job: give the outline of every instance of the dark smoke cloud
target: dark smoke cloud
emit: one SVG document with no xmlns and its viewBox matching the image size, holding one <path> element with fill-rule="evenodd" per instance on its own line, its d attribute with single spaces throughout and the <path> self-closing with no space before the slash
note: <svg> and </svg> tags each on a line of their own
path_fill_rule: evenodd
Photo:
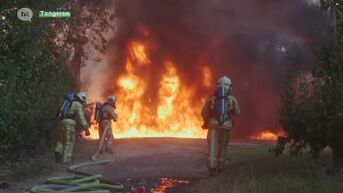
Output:
<svg viewBox="0 0 343 193">
<path fill-rule="evenodd" d="M 171 58 L 177 66 L 184 82 L 197 90 L 195 95 L 200 97 L 212 94 L 213 90 L 200 87 L 202 81 L 199 72 L 199 65 L 210 64 L 216 78 L 226 74 L 233 80 L 234 93 L 241 105 L 243 115 L 237 120 L 234 136 L 239 137 L 247 136 L 262 129 L 276 129 L 280 128 L 278 120 L 279 89 L 288 64 L 304 70 L 314 63 L 314 56 L 311 48 L 321 29 L 328 27 L 325 21 L 326 16 L 316 7 L 300 0 L 172 0 L 118 0 L 118 15 L 122 22 L 120 35 L 112 39 L 109 53 L 119 53 L 119 57 L 110 57 L 110 62 L 113 66 L 114 78 L 124 70 L 125 47 L 128 41 L 135 38 L 143 39 L 142 34 L 137 32 L 137 25 L 144 25 L 149 29 L 155 51 L 150 54 L 154 66 L 150 80 L 150 93 L 156 93 L 159 85 L 155 83 L 160 79 L 160 75 L 163 70 L 163 62 L 165 58 Z"/>
</svg>

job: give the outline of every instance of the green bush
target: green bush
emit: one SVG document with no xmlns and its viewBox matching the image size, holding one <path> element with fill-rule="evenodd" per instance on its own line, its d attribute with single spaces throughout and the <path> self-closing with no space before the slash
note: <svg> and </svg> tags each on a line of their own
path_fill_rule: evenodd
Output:
<svg viewBox="0 0 343 193">
<path fill-rule="evenodd" d="M 330 147 L 333 151 L 333 165 L 335 170 L 343 170 L 343 109 L 343 14 L 343 0 L 324 1 L 330 4 L 326 6 L 322 5 L 324 9 L 330 8 L 332 27 L 333 33 L 325 34 L 316 51 L 318 62 L 314 67 L 312 73 L 307 75 L 294 74 L 286 79 L 285 91 L 282 95 L 281 120 L 284 129 L 288 135 L 287 137 L 280 137 L 278 145 L 274 150 L 277 156 L 284 150 L 287 143 L 291 144 L 290 153 L 295 156 L 301 154 L 303 149 L 308 145 L 311 149 L 311 153 L 316 159 L 325 147 Z"/>
<path fill-rule="evenodd" d="M 5 17 L 6 19 L 1 22 L 0 27 L 0 64 L 0 162 L 9 159 L 23 159 L 23 156 L 34 156 L 37 150 L 48 147 L 54 143 L 53 137 L 56 126 L 55 114 L 63 96 L 66 91 L 74 86 L 74 81 L 65 63 L 67 58 L 65 53 L 61 48 L 56 45 L 56 35 L 51 29 L 51 22 L 45 21 L 21 22 L 16 16 L 16 9 L 12 7 L 19 7 L 13 1 L 12 5 L 8 5 L 0 8 L 0 18 Z M 39 3 L 44 4 L 43 1 L 31 1 L 33 5 L 39 7 Z"/>
</svg>

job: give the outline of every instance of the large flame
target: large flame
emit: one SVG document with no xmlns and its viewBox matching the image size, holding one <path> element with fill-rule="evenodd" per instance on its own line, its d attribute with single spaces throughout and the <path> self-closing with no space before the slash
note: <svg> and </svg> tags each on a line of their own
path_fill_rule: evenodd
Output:
<svg viewBox="0 0 343 193">
<path fill-rule="evenodd" d="M 118 123 L 112 123 L 113 127 L 113 132 L 116 138 L 143 137 L 166 137 L 189 138 L 205 138 L 207 132 L 201 128 L 202 122 L 200 114 L 201 108 L 207 98 L 202 98 L 194 106 L 194 100 L 195 96 L 193 88 L 188 87 L 183 83 L 176 66 L 171 59 L 165 59 L 163 64 L 164 70 L 159 77 L 159 87 L 154 91 L 157 96 L 152 97 L 152 93 L 148 93 L 151 73 L 153 66 L 149 56 L 149 48 L 147 44 L 141 41 L 135 40 L 128 43 L 127 55 L 125 69 L 113 83 L 119 88 L 112 94 L 117 96 L 118 100 L 117 105 L 117 111 L 119 118 Z M 202 77 L 202 86 L 207 89 L 213 84 L 212 71 L 208 64 L 200 67 L 200 73 Z M 259 140 L 276 140 L 282 133 L 265 130 L 255 135 L 250 137 L 250 139 Z M 92 129 L 90 139 L 98 139 L 98 133 L 96 129 Z M 152 101 L 153 99 L 158 101 Z"/>
<path fill-rule="evenodd" d="M 158 101 L 152 101 L 151 93 L 148 93 L 148 82 L 150 77 L 143 74 L 139 71 L 143 69 L 148 72 L 152 69 L 151 61 L 148 54 L 148 46 L 142 42 L 136 40 L 129 43 L 125 72 L 122 73 L 113 84 L 116 84 L 119 89 L 112 93 L 118 97 L 117 110 L 119 117 L 118 123 L 112 123 L 116 138 L 141 137 L 167 137 L 190 138 L 205 138 L 205 131 L 201 129 L 202 122 L 200 114 L 202 103 L 195 106 L 191 102 L 194 96 L 192 88 L 187 88 L 183 83 L 178 73 L 178 70 L 172 60 L 166 58 L 164 64 L 164 71 L 159 82 L 159 87 L 156 91 L 158 96 L 153 98 Z M 209 86 L 211 79 L 211 71 L 209 67 L 204 67 L 203 72 L 204 86 Z M 95 139 L 99 138 L 97 132 L 93 130 L 91 138 Z M 205 99 L 200 100 L 203 103 Z"/>
</svg>

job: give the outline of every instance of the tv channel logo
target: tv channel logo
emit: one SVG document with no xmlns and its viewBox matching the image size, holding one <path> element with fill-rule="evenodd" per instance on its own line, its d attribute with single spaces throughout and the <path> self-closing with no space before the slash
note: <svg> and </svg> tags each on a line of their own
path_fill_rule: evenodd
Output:
<svg viewBox="0 0 343 193">
<path fill-rule="evenodd" d="M 17 11 L 17 16 L 20 20 L 25 21 L 31 21 L 32 17 L 33 17 L 33 13 L 31 9 L 29 8 L 22 8 Z"/>
</svg>

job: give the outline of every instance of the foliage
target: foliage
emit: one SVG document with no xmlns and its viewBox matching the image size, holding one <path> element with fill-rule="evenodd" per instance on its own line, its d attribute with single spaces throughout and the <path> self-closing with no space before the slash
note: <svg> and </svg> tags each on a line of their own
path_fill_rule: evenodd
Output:
<svg viewBox="0 0 343 193">
<path fill-rule="evenodd" d="M 31 0 L 29 1 L 8 1 L 1 5 L 0 14 L 1 23 L 0 44 L 0 118 L 0 160 L 23 158 L 23 156 L 34 155 L 36 150 L 53 143 L 52 136 L 53 135 L 56 121 L 54 118 L 56 111 L 61 102 L 61 98 L 67 90 L 72 88 L 74 81 L 70 73 L 65 64 L 67 56 L 62 48 L 56 45 L 56 34 L 51 28 L 51 23 L 47 20 L 40 20 L 33 18 L 33 22 L 22 22 L 16 16 L 17 8 L 25 6 L 34 9 L 48 9 L 53 7 L 60 6 L 63 1 L 57 1 Z"/>
<path fill-rule="evenodd" d="M 56 122 L 54 116 L 65 92 L 71 88 L 80 89 L 80 80 L 80 70 L 88 55 L 86 45 L 92 46 L 99 51 L 104 52 L 106 41 L 103 33 L 113 25 L 111 21 L 114 17 L 114 12 L 111 8 L 116 6 L 108 6 L 115 1 L 107 0 L 96 1 L 91 0 L 77 1 L 53 0 L 49 1 L 41 0 L 17 0 L 3 2 L 0 6 L 0 43 L 0 98 L 1 102 L 0 125 L 0 161 L 11 157 L 16 158 L 20 157 L 23 153 L 32 155 L 37 148 L 54 142 L 54 129 Z M 36 14 L 38 10 L 53 10 L 60 9 L 72 11 L 72 19 L 40 19 L 34 14 L 33 22 L 21 22 L 16 16 L 16 11 L 22 7 L 30 7 Z"/>
<path fill-rule="evenodd" d="M 117 6 L 114 5 L 116 1 L 112 0 L 84 0 L 80 1 L 76 0 L 72 0 L 64 4 L 60 9 L 72 10 L 72 19 L 68 20 L 58 20 L 54 21 L 54 28 L 61 33 L 60 40 L 65 48 L 70 52 L 70 64 L 73 75 L 78 80 L 78 89 L 81 89 L 81 85 L 80 74 L 81 68 L 85 65 L 85 61 L 90 60 L 100 60 L 97 58 L 90 58 L 89 56 L 92 51 L 96 50 L 102 53 L 105 52 L 107 40 L 104 34 L 108 33 L 108 30 L 115 27 L 113 23 L 115 16 Z"/>
<path fill-rule="evenodd" d="M 334 153 L 334 160 L 337 155 L 343 164 L 343 146 L 342 142 L 343 136 L 343 57 L 343 0 L 336 1 L 331 1 L 322 8 L 330 8 L 333 24 L 334 33 L 326 34 L 321 42 L 319 47 L 316 51 L 317 55 L 318 63 L 313 69 L 312 73 L 306 74 L 300 74 L 295 72 L 291 72 L 286 79 L 285 90 L 282 95 L 281 122 L 288 136 L 279 138 L 278 144 L 274 151 L 277 156 L 284 151 L 286 144 L 290 143 L 290 151 L 292 155 L 297 155 L 301 154 L 303 149 L 309 144 L 313 157 L 316 158 L 323 149 L 328 146 L 332 148 Z"/>
</svg>

